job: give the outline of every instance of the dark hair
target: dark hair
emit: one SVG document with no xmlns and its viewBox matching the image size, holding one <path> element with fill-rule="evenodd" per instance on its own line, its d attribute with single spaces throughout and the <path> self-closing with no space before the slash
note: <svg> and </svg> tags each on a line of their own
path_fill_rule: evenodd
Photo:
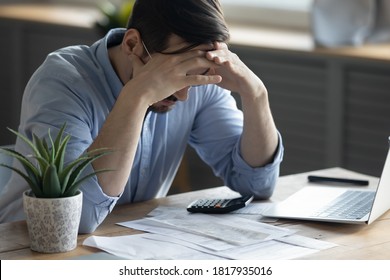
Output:
<svg viewBox="0 0 390 280">
<path fill-rule="evenodd" d="M 192 46 L 194 47 L 201 44 L 211 43 L 216 41 L 225 42 L 229 39 L 229 33 L 220 4 L 218 0 L 137 0 L 134 5 L 132 15 L 130 16 L 127 28 L 134 28 L 140 33 L 143 40 L 151 52 L 162 52 L 168 47 L 167 42 L 170 35 L 174 34 L 182 38 Z"/>
</svg>

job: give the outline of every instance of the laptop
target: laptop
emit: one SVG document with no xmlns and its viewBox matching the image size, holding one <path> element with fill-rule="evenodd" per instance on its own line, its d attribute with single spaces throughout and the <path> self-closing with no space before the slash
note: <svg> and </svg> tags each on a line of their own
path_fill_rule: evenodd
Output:
<svg viewBox="0 0 390 280">
<path fill-rule="evenodd" d="M 282 202 L 273 204 L 261 214 L 267 217 L 306 220 L 329 222 L 361 224 L 370 224 L 383 214 L 390 209 L 390 148 L 389 148 L 380 180 L 376 189 L 368 189 L 348 187 L 322 186 L 309 186 L 303 188 Z M 389 138 L 389 146 L 390 144 L 390 136 Z"/>
</svg>

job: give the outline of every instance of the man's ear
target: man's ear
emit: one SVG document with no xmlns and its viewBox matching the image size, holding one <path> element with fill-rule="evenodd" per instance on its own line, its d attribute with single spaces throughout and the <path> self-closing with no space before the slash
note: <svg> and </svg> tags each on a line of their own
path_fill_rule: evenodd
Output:
<svg viewBox="0 0 390 280">
<path fill-rule="evenodd" d="M 139 57 L 142 57 L 144 53 L 142 41 L 140 33 L 135 29 L 128 29 L 125 34 L 122 43 L 122 47 L 125 53 L 128 55 L 134 54 Z"/>
</svg>

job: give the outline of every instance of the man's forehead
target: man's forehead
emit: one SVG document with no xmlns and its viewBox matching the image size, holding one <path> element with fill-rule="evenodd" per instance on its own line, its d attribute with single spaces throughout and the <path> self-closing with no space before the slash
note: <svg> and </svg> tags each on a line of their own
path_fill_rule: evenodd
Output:
<svg viewBox="0 0 390 280">
<path fill-rule="evenodd" d="M 170 54 L 182 53 L 191 50 L 201 50 L 206 51 L 213 50 L 215 46 L 211 43 L 198 45 L 199 44 L 192 44 L 187 42 L 183 39 L 180 37 L 176 35 L 171 35 L 169 39 L 168 40 L 168 48 L 166 48 L 163 52 L 163 53 Z"/>
</svg>

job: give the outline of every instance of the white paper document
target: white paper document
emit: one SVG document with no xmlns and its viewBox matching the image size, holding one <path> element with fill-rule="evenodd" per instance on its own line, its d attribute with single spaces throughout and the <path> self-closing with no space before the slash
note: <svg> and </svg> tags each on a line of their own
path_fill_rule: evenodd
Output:
<svg viewBox="0 0 390 280">
<path fill-rule="evenodd" d="M 168 207 L 159 207 L 151 212 L 148 219 L 152 220 L 155 224 L 159 224 L 164 227 L 168 227 L 191 233 L 208 237 L 223 241 L 231 244 L 240 245 L 244 245 L 256 243 L 260 241 L 269 240 L 284 236 L 293 234 L 294 231 L 287 229 L 270 225 L 247 219 L 242 218 L 235 215 L 227 214 L 218 214 L 214 215 L 197 213 L 195 214 L 187 212 L 185 209 L 172 208 Z M 128 223 L 119 223 L 120 225 L 134 228 Z"/>
<path fill-rule="evenodd" d="M 148 238 L 148 236 L 155 235 L 146 233 L 147 234 L 140 234 L 124 236 L 112 237 L 92 236 L 87 238 L 83 243 L 83 245 L 97 248 L 119 257 L 126 259 L 148 260 L 149 259 L 169 260 L 178 259 L 196 259 L 200 260 L 215 259 L 222 259 L 211 254 L 201 253 L 203 252 L 178 244 L 170 243 L 165 240 L 161 240 Z"/>
<path fill-rule="evenodd" d="M 143 234 L 115 237 L 105 237 L 91 236 L 84 241 L 83 245 L 95 247 L 117 256 L 128 259 L 264 259 L 290 259 L 303 256 L 336 246 L 335 244 L 301 236 L 291 230 L 270 225 L 228 214 L 221 215 L 191 214 L 184 210 L 175 208 L 159 207 L 143 219 L 119 223 L 119 225 L 147 232 Z"/>
<path fill-rule="evenodd" d="M 272 206 L 272 202 L 251 202 L 251 203 L 244 207 L 236 210 L 231 213 L 236 214 L 240 214 L 257 215 L 261 215 L 261 213 L 265 211 L 271 204 Z"/>
<path fill-rule="evenodd" d="M 199 260 L 226 259 L 234 259 L 241 260 L 250 259 L 267 260 L 290 259 L 299 257 L 318 252 L 317 250 L 293 245 L 271 240 L 257 244 L 243 247 L 239 246 L 232 249 L 216 252 L 202 248 L 197 248 L 194 244 L 167 236 L 156 234 L 150 234 L 146 233 L 133 235 L 113 237 L 91 236 L 84 241 L 83 245 L 97 248 L 124 259 L 130 259 L 145 260 L 152 259 L 167 260 L 180 259 L 184 260 L 195 259 Z"/>
<path fill-rule="evenodd" d="M 210 238 L 206 236 L 200 235 L 195 234 L 183 231 L 170 227 L 154 221 L 150 219 L 143 219 L 122 223 L 120 225 L 131 228 L 151 233 L 167 236 L 174 236 L 176 239 L 186 241 L 191 240 L 191 242 L 207 249 L 216 251 L 229 249 L 235 247 L 235 245 L 226 242 L 219 239 Z"/>
</svg>

